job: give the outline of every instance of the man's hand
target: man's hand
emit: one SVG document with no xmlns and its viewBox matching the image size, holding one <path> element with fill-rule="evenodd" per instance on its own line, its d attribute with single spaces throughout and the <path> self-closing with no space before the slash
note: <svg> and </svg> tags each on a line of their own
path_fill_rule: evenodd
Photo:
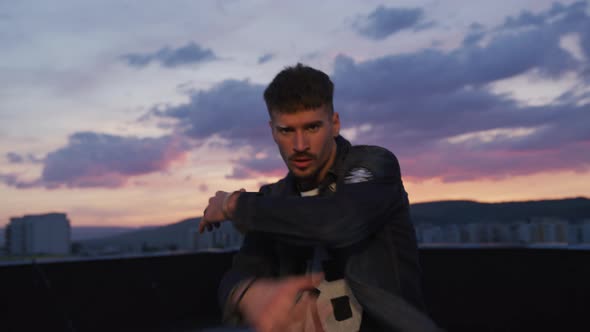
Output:
<svg viewBox="0 0 590 332">
<path fill-rule="evenodd" d="M 316 296 L 304 291 L 316 288 L 323 278 L 323 274 L 314 274 L 310 276 L 291 277 L 280 280 L 262 279 L 255 281 L 245 294 L 239 305 L 239 309 L 247 321 L 259 332 L 296 331 L 323 331 L 318 314 L 318 309 L 316 305 Z"/>
<path fill-rule="evenodd" d="M 199 232 L 202 233 L 207 229 L 209 231 L 213 230 L 213 227 L 219 228 L 221 222 L 225 221 L 231 218 L 235 210 L 236 202 L 240 192 L 245 192 L 244 188 L 239 191 L 231 193 L 221 191 L 217 191 L 215 196 L 209 198 L 208 206 L 204 210 L 202 219 L 199 225 Z"/>
</svg>

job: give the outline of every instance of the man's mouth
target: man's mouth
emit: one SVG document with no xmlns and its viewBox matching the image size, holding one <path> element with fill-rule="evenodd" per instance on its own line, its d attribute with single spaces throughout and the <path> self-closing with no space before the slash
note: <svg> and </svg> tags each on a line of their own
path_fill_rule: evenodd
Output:
<svg viewBox="0 0 590 332">
<path fill-rule="evenodd" d="M 311 164 L 312 160 L 311 158 L 295 158 L 297 159 L 292 159 L 292 164 L 293 162 L 294 166 L 301 169 L 306 168 Z"/>
</svg>

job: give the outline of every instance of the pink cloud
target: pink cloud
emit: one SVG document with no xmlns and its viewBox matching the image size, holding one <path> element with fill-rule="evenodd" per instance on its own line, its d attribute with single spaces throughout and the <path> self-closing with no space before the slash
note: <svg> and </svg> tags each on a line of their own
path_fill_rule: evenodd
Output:
<svg viewBox="0 0 590 332">
<path fill-rule="evenodd" d="M 157 172 L 167 171 L 173 163 L 180 163 L 184 161 L 190 148 L 185 139 L 177 136 L 166 136 L 155 138 L 148 138 L 128 137 L 88 132 L 71 134 L 68 145 L 48 154 L 44 161 L 44 167 L 40 178 L 29 182 L 12 177 L 6 177 L 2 179 L 5 184 L 19 188 L 42 187 L 53 189 L 62 187 L 75 188 L 88 188 L 93 187 L 116 188 L 126 185 L 129 179 L 136 176 Z"/>
</svg>

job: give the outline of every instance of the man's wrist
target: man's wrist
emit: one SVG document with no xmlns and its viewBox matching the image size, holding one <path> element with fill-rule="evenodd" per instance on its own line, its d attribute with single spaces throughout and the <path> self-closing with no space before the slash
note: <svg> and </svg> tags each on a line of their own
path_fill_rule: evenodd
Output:
<svg viewBox="0 0 590 332">
<path fill-rule="evenodd" d="M 233 192 L 228 194 L 225 198 L 222 204 L 222 212 L 224 216 L 227 220 L 232 220 L 234 216 L 235 212 L 237 199 L 240 195 L 240 191 L 235 191 Z"/>
</svg>

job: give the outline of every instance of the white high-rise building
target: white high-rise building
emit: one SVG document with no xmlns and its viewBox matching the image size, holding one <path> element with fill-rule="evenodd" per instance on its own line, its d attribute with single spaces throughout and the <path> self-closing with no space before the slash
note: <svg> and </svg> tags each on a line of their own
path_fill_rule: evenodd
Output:
<svg viewBox="0 0 590 332">
<path fill-rule="evenodd" d="M 579 244 L 581 241 L 581 233 L 582 225 L 574 224 L 569 224 L 568 227 L 568 244 L 572 245 L 575 244 Z"/>
<path fill-rule="evenodd" d="M 491 234 L 490 242 L 495 243 L 511 243 L 513 238 L 510 225 L 497 223 L 499 224 L 492 224 L 492 226 L 490 230 Z"/>
<path fill-rule="evenodd" d="M 26 215 L 22 217 L 14 217 L 10 219 L 10 222 L 6 230 L 6 237 L 7 241 L 6 245 L 8 252 L 12 255 L 31 255 L 36 254 L 65 255 L 70 253 L 70 224 L 65 213 L 50 213 L 39 215 Z"/>
<path fill-rule="evenodd" d="M 442 240 L 447 243 L 461 243 L 461 231 L 459 226 L 455 224 L 450 224 L 452 225 L 447 225 L 443 230 L 443 238 Z"/>
<path fill-rule="evenodd" d="M 442 231 L 440 226 L 434 226 L 430 225 L 432 226 L 422 228 L 421 235 L 422 243 L 426 244 L 433 243 L 438 243 L 442 242 Z"/>
<path fill-rule="evenodd" d="M 494 229 L 496 226 L 496 224 L 486 222 L 481 224 L 480 233 L 479 232 L 480 238 L 480 242 L 485 243 L 493 243 L 494 241 Z"/>
<path fill-rule="evenodd" d="M 481 241 L 480 232 L 480 228 L 481 230 L 480 224 L 474 223 L 468 223 L 470 224 L 463 225 L 462 229 L 463 237 L 463 242 L 466 243 L 478 243 Z"/>
<path fill-rule="evenodd" d="M 568 240 L 568 233 L 567 229 L 568 225 L 567 221 L 559 219 L 553 218 L 537 218 L 538 230 L 540 238 L 538 242 L 551 243 L 566 243 Z"/>
<path fill-rule="evenodd" d="M 536 229 L 535 225 L 533 225 L 527 222 L 520 222 L 514 226 L 515 232 L 515 242 L 522 244 L 529 244 L 534 242 Z"/>
</svg>

